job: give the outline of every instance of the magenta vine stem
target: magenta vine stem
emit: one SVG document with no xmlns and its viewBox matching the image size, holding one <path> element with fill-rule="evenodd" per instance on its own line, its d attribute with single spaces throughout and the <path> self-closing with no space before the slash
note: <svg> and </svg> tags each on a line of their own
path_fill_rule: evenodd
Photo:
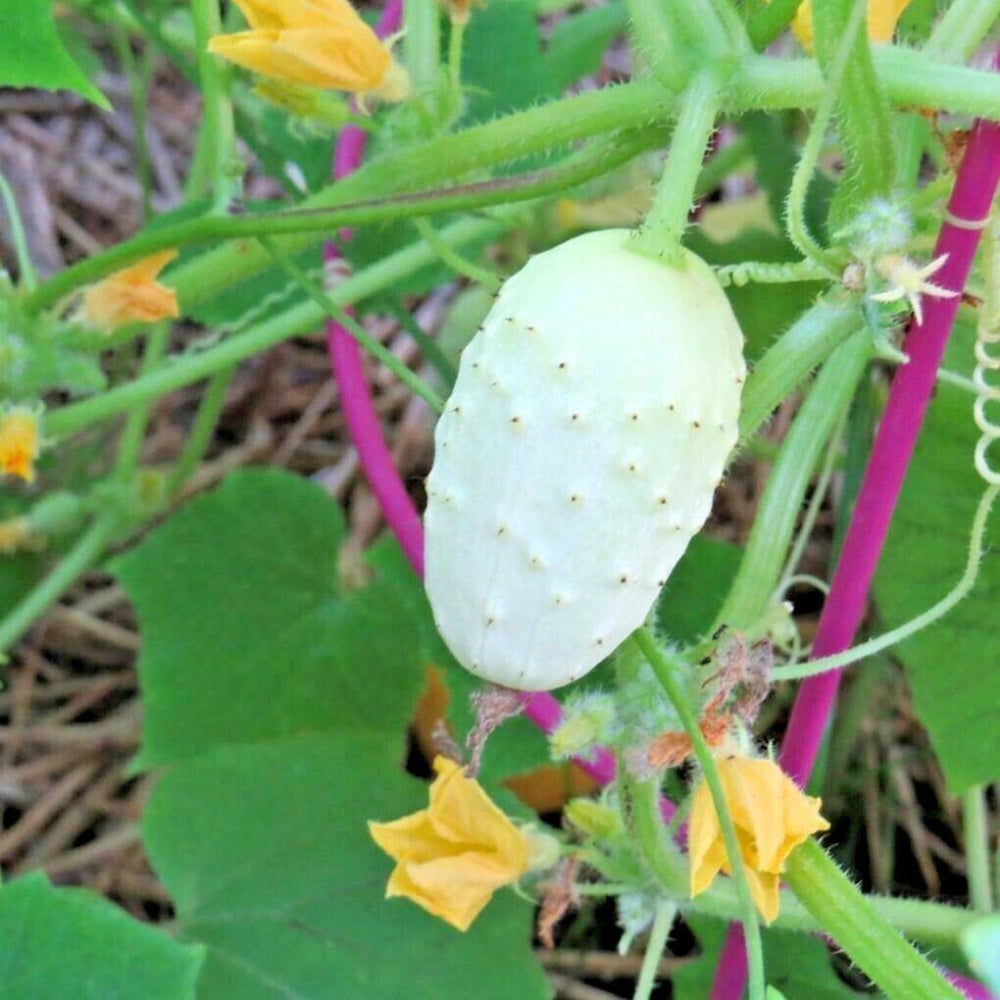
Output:
<svg viewBox="0 0 1000 1000">
<path fill-rule="evenodd" d="M 961 299 L 960 294 L 950 298 L 923 297 L 924 323 L 911 321 L 903 347 L 910 360 L 897 369 L 878 428 L 813 645 L 813 658 L 833 655 L 849 648 L 864 616 L 868 594 L 929 402 Z M 933 257 L 947 256 L 934 281 L 959 294 L 964 288 L 1000 179 L 1000 124 L 978 119 L 973 129 L 937 240 Z M 807 783 L 835 704 L 841 673 L 838 669 L 807 679 L 798 691 L 778 761 L 801 787 Z M 712 1000 L 740 1000 L 746 981 L 746 957 L 741 926 L 732 924 L 722 952 L 711 992 Z M 954 982 L 972 997 L 991 997 L 979 983 L 955 978 Z M 993 64 L 1000 69 L 1000 49 Z"/>
<path fill-rule="evenodd" d="M 361 467 L 388 524 L 417 575 L 423 576 L 423 534 L 421 520 L 396 469 L 372 401 L 358 345 L 340 325 L 330 320 L 326 326 L 328 351 L 348 429 L 357 450 Z M 925 308 L 925 327 L 911 327 L 906 344 L 911 359 L 900 375 L 914 367 L 917 338 L 921 345 L 919 372 L 931 372 L 921 404 L 909 403 L 902 409 L 915 411 L 915 426 L 907 436 L 898 430 L 893 445 L 909 437 L 908 451 L 897 472 L 900 478 L 889 505 L 869 574 L 861 592 L 861 611 L 880 550 L 953 321 L 958 302 L 954 300 L 932 300 Z M 988 213 L 1000 166 L 1000 127 L 977 122 L 949 207 L 950 216 L 977 221 Z M 978 231 L 946 224 L 939 238 L 937 254 L 952 253 L 940 276 L 946 287 L 963 288 L 978 242 Z M 712 993 L 713 999 L 740 997 L 745 983 L 745 953 L 741 927 L 734 927 L 726 941 Z M 363 156 L 366 134 L 351 124 L 340 132 L 334 156 L 334 176 L 339 179 L 356 169 Z M 563 718 L 560 703 L 547 692 L 525 695 L 525 714 L 543 733 L 550 734 Z M 617 766 L 612 751 L 599 746 L 590 758 L 574 758 L 576 764 L 601 785 L 614 781 Z M 836 692 L 836 677 L 822 714 L 813 711 L 811 724 L 820 730 L 811 751 L 807 740 L 797 736 L 804 772 L 808 777 Z M 376 29 L 382 38 L 399 28 L 402 0 L 389 0 Z M 947 977 L 974 1000 L 990 1000 L 990 993 L 979 983 L 949 972 Z M 883 488 L 868 481 L 886 423 L 883 419 L 852 523 L 853 530 L 866 492 Z M 828 655 L 849 645 L 860 619 L 860 611 L 843 647 L 816 648 L 816 656 Z M 666 823 L 674 817 L 677 808 L 667 799 L 660 798 L 661 813 Z M 826 679 L 825 674 L 804 683 L 795 707 L 797 711 L 810 687 Z M 325 245 L 325 260 L 336 261 L 340 255 L 335 244 Z M 903 396 L 898 374 L 891 395 Z M 791 755 L 793 729 L 791 723 L 785 751 Z M 878 537 L 873 527 L 866 526 L 862 538 Z M 847 542 L 838 572 L 846 561 Z M 917 390 L 907 385 L 906 396 Z M 937 338 L 930 334 L 937 324 Z M 835 593 L 832 588 L 828 608 Z"/>
<path fill-rule="evenodd" d="M 326 325 L 327 347 L 348 430 L 357 451 L 360 465 L 390 528 L 415 572 L 423 577 L 424 549 L 421 519 L 395 466 L 374 407 L 364 369 L 362 354 L 356 342 L 342 326 L 330 319 Z M 333 172 L 336 180 L 348 175 L 360 165 L 366 144 L 366 132 L 349 124 L 339 134 L 333 157 Z M 524 711 L 530 721 L 545 734 L 551 733 L 563 718 L 559 701 L 547 693 L 538 692 L 524 697 Z M 616 769 L 614 754 L 602 747 L 586 758 L 576 758 L 575 763 L 599 784 L 605 785 L 614 780 Z M 398 30 L 402 12 L 402 0 L 388 0 L 375 31 L 384 38 Z M 337 261 L 341 256 L 337 245 L 329 241 L 323 249 L 326 262 Z M 674 806 L 663 799 L 661 810 L 667 821 L 673 816 Z M 350 231 L 343 231 L 340 238 L 350 239 Z"/>
</svg>

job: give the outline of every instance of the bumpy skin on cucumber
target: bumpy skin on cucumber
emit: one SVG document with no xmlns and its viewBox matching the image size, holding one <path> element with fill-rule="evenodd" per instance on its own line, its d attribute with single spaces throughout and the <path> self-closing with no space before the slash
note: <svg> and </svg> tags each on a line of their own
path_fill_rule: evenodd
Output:
<svg viewBox="0 0 1000 1000">
<path fill-rule="evenodd" d="M 628 230 L 607 230 L 577 237 L 535 257 L 506 283 L 483 326 L 463 353 L 458 379 L 435 434 L 436 459 L 428 481 L 426 583 L 438 627 L 457 659 L 472 672 L 498 684 L 524 690 L 544 690 L 567 684 L 590 670 L 644 620 L 660 589 L 707 515 L 735 439 L 744 377 L 743 337 L 724 294 L 707 264 L 687 252 L 683 269 L 670 268 L 628 250 Z"/>
</svg>

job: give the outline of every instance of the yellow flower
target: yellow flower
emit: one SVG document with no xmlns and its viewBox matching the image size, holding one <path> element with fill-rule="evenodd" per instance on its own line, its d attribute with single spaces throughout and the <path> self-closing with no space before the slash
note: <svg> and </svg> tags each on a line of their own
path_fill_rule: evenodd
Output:
<svg viewBox="0 0 1000 1000">
<path fill-rule="evenodd" d="M 869 40 L 876 43 L 885 43 L 891 41 L 899 19 L 911 0 L 869 0 L 867 14 L 867 28 Z M 813 30 L 811 6 L 810 0 L 804 0 L 797 10 L 791 25 L 793 32 L 803 47 L 809 52 L 813 52 Z"/>
<path fill-rule="evenodd" d="M 386 897 L 404 896 L 463 932 L 467 930 L 497 889 L 516 881 L 529 867 L 527 839 L 486 795 L 476 781 L 466 778 L 460 765 L 440 756 L 433 762 L 437 776 L 431 787 L 429 808 L 389 823 L 369 823 L 370 834 L 378 845 L 397 862 L 387 885 Z"/>
<path fill-rule="evenodd" d="M 737 756 L 717 761 L 717 765 L 726 800 L 735 828 L 746 875 L 755 904 L 766 921 L 770 922 L 778 915 L 780 874 L 790 853 L 814 833 L 828 829 L 829 825 L 819 813 L 821 800 L 804 795 L 787 775 L 773 761 Z M 688 838 L 691 868 L 691 895 L 697 895 L 708 887 L 720 870 L 730 873 L 724 840 L 708 786 L 703 779 L 694 791 Z"/>
<path fill-rule="evenodd" d="M 208 50 L 236 64 L 266 76 L 292 83 L 364 94 L 371 92 L 387 100 L 401 100 L 409 94 L 409 80 L 405 70 L 395 62 L 389 49 L 360 17 L 347 0 L 235 0 L 249 23 L 251 30 L 211 38 Z"/>
<path fill-rule="evenodd" d="M 30 537 L 29 523 L 26 517 L 12 517 L 0 522 L 0 554 L 12 554 L 25 547 Z"/>
<path fill-rule="evenodd" d="M 106 332 L 131 322 L 150 322 L 179 316 L 176 292 L 155 280 L 166 265 L 177 256 L 177 251 L 172 249 L 159 252 L 109 276 L 91 287 L 84 293 L 82 306 L 83 316 L 88 323 Z"/>
<path fill-rule="evenodd" d="M 40 445 L 38 418 L 31 410 L 23 407 L 13 407 L 0 416 L 0 473 L 17 476 L 30 483 L 35 479 L 34 463 L 38 456 Z"/>
</svg>

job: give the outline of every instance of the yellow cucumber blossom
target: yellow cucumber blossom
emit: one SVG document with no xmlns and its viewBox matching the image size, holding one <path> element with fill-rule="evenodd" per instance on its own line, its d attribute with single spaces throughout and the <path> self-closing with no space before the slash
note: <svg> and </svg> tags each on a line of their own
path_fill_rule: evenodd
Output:
<svg viewBox="0 0 1000 1000">
<path fill-rule="evenodd" d="M 289 83 L 377 96 L 388 101 L 399 101 L 409 95 L 410 87 L 408 74 L 394 59 L 389 48 L 361 18 L 347 0 L 234 0 L 248 21 L 251 30 L 213 37 L 208 44 L 209 51 L 256 73 Z"/>
<path fill-rule="evenodd" d="M 0 413 L 0 474 L 16 476 L 30 483 L 36 478 L 34 465 L 40 449 L 39 419 L 35 412 L 25 407 L 14 407 Z"/>
<path fill-rule="evenodd" d="M 386 898 L 404 896 L 461 931 L 467 930 L 497 889 L 513 883 L 530 868 L 529 842 L 475 781 L 466 777 L 460 764 L 440 756 L 433 762 L 437 777 L 431 786 L 428 808 L 389 823 L 369 822 L 369 830 L 377 845 L 397 862 L 386 889 Z"/>
<path fill-rule="evenodd" d="M 13 517 L 0 521 L 0 554 L 10 555 L 28 546 L 30 538 L 29 520 L 24 517 Z"/>
<path fill-rule="evenodd" d="M 162 269 L 177 256 L 177 250 L 169 249 L 154 254 L 110 275 L 87 289 L 82 299 L 82 316 L 87 323 L 106 333 L 132 322 L 150 323 L 179 316 L 176 292 L 156 280 Z"/>
<path fill-rule="evenodd" d="M 922 325 L 923 315 L 921 296 L 925 295 L 937 298 L 951 298 L 957 295 L 956 291 L 941 288 L 928 280 L 943 267 L 947 259 L 947 254 L 942 255 L 922 267 L 901 254 L 887 254 L 875 264 L 877 272 L 893 286 L 888 290 L 870 295 L 871 299 L 881 302 L 891 302 L 906 299 L 911 307 L 918 325 Z"/>
<path fill-rule="evenodd" d="M 869 0 L 867 12 L 867 29 L 869 40 L 876 43 L 885 43 L 891 41 L 898 21 L 911 0 Z M 814 37 L 811 5 L 810 0 L 804 0 L 797 10 L 791 24 L 793 33 L 806 51 L 812 53 Z"/>
<path fill-rule="evenodd" d="M 716 762 L 725 797 L 735 828 L 745 872 L 753 899 L 764 920 L 769 923 L 778 915 L 780 875 L 790 854 L 812 834 L 829 829 L 829 824 L 820 814 L 821 800 L 804 795 L 791 779 L 771 760 L 734 756 Z M 725 843 L 709 788 L 703 778 L 693 792 L 688 838 L 691 869 L 691 895 L 695 896 L 708 888 L 720 870 L 730 874 Z"/>
</svg>

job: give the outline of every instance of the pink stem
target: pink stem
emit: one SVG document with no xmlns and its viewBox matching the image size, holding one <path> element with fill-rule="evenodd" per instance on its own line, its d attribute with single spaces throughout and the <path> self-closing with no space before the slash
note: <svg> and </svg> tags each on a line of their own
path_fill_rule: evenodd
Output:
<svg viewBox="0 0 1000 1000">
<path fill-rule="evenodd" d="M 361 467 L 388 524 L 416 573 L 422 577 L 424 565 L 423 553 L 424 543 L 421 520 L 395 467 L 373 404 L 364 370 L 362 354 L 356 342 L 342 326 L 331 320 L 326 325 L 328 350 L 349 432 L 357 450 Z M 339 135 L 334 154 L 334 177 L 339 179 L 353 172 L 362 161 L 367 133 L 350 124 Z M 525 696 L 525 714 L 544 734 L 552 733 L 563 717 L 558 700 L 548 693 L 538 692 Z M 590 758 L 575 758 L 575 763 L 599 784 L 606 785 L 615 779 L 614 754 L 599 746 Z M 401 14 L 401 0 L 389 0 L 376 29 L 381 38 L 398 30 Z M 327 242 L 323 254 L 328 261 L 341 257 L 337 247 Z M 661 809 L 668 820 L 674 813 L 674 805 L 665 801 Z M 350 231 L 342 231 L 341 238 L 350 239 Z"/>
<path fill-rule="evenodd" d="M 897 370 L 876 436 L 812 649 L 815 659 L 835 654 L 850 647 L 864 615 L 871 584 L 929 402 L 961 299 L 959 294 L 949 298 L 923 297 L 924 323 L 910 322 L 904 348 L 910 360 Z M 1000 124 L 979 120 L 975 124 L 935 247 L 934 257 L 948 255 L 934 282 L 959 293 L 965 288 L 982 229 L 951 224 L 948 217 L 976 224 L 988 217 L 1000 177 Z M 796 697 L 779 761 L 801 787 L 807 783 L 836 700 L 841 671 L 830 671 L 805 680 Z M 711 1000 L 739 1000 L 745 984 L 745 954 L 741 928 L 732 924 L 713 983 Z"/>
<path fill-rule="evenodd" d="M 357 343 L 338 323 L 327 321 L 328 349 L 347 425 L 358 452 L 360 464 L 390 527 L 415 571 L 423 576 L 423 536 L 420 518 L 393 463 L 373 405 Z M 712 992 L 712 1000 L 740 996 L 745 982 L 745 952 L 740 925 L 734 925 L 726 942 Z M 937 254 L 948 252 L 965 261 L 963 270 L 953 269 L 952 256 L 941 273 L 945 286 L 963 288 L 979 236 L 947 225 L 941 232 Z M 983 207 L 966 189 L 974 184 L 970 179 L 963 187 L 963 177 L 974 169 L 966 166 L 973 152 L 984 140 L 979 136 L 986 126 L 979 122 L 969 147 L 949 208 L 953 215 L 975 220 L 985 216 L 992 200 L 992 193 Z M 334 156 L 334 176 L 339 179 L 358 167 L 364 152 L 366 133 L 352 125 L 340 132 Z M 544 691 L 525 696 L 525 715 L 545 734 L 553 732 L 563 716 L 558 700 Z M 925 312 L 929 321 L 923 329 L 946 322 L 937 358 L 932 362 L 930 386 L 917 415 L 917 430 L 927 403 L 945 343 L 957 308 L 957 300 L 932 300 Z M 597 782 L 605 786 L 614 780 L 617 769 L 613 753 L 599 746 L 591 759 L 577 758 L 574 762 Z M 402 0 L 389 0 L 376 29 L 382 38 L 399 28 Z M 990 994 L 980 984 L 949 973 L 949 977 L 974 1000 L 989 1000 Z M 664 822 L 671 822 L 677 807 L 663 797 L 659 802 Z M 992 175 L 991 193 L 996 185 L 996 169 L 990 174 L 982 164 L 974 170 L 980 183 Z M 966 237 L 965 257 L 960 256 L 962 241 L 946 242 L 945 228 Z M 340 256 L 336 246 L 327 243 L 324 257 L 334 261 Z M 950 313 L 939 313 L 931 307 L 950 304 Z M 909 351 L 914 332 L 912 326 L 906 345 Z M 817 722 L 822 731 L 826 721 L 825 713 Z M 911 362 L 900 371 L 905 372 L 915 364 L 912 351 Z M 894 496 L 881 539 L 895 503 Z M 908 461 L 908 456 L 901 469 L 900 484 Z M 900 379 L 898 375 L 893 386 L 894 395 Z M 826 712 L 832 705 L 836 682 Z M 843 648 L 853 639 L 853 629 Z M 796 705 L 802 701 L 807 681 Z M 718 986 L 729 991 L 716 994 Z"/>
</svg>

